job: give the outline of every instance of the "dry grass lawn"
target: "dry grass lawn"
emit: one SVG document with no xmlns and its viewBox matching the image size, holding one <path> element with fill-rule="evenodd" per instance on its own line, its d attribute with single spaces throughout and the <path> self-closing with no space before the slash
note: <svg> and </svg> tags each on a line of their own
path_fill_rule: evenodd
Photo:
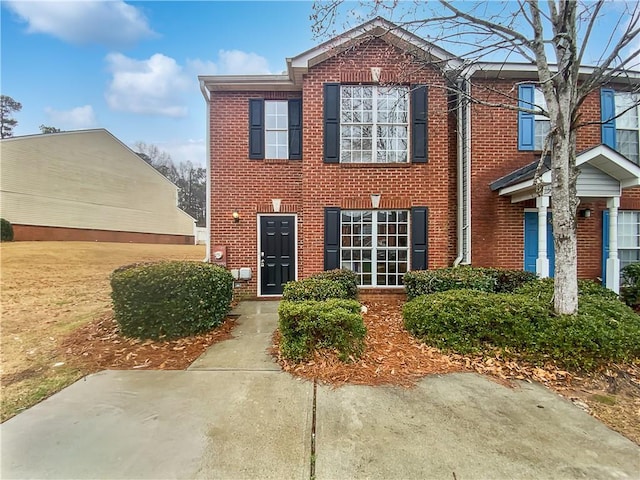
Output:
<svg viewBox="0 0 640 480">
<path fill-rule="evenodd" d="M 66 362 L 60 351 L 60 341 L 75 330 L 111 311 L 109 275 L 116 267 L 133 262 L 167 260 L 203 260 L 205 253 L 205 246 L 70 242 L 17 242 L 1 244 L 0 249 L 1 273 L 1 323 L 0 355 L 2 398 L 1 422 L 82 377 L 84 372 Z"/>
</svg>

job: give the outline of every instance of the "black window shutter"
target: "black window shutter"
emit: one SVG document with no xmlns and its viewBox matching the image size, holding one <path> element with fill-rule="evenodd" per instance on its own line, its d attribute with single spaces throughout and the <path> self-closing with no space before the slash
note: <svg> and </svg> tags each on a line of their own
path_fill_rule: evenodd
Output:
<svg viewBox="0 0 640 480">
<path fill-rule="evenodd" d="M 302 159 L 302 99 L 292 99 L 288 101 L 289 141 L 289 159 L 296 160 Z"/>
<path fill-rule="evenodd" d="M 411 151 L 411 161 L 414 163 L 427 163 L 428 130 L 427 125 L 428 113 L 428 89 L 426 85 L 413 85 L 411 88 L 411 138 L 412 142 Z"/>
<path fill-rule="evenodd" d="M 339 207 L 326 207 L 325 209 L 324 242 L 324 270 L 330 270 L 335 269 L 340 267 L 340 218 L 341 212 Z"/>
<path fill-rule="evenodd" d="M 264 125 L 264 99 L 249 99 L 249 159 L 264 159 L 265 154 L 265 150 L 264 146 L 265 142 Z"/>
<path fill-rule="evenodd" d="M 339 163 L 340 125 L 339 117 L 340 113 L 340 84 L 336 83 L 328 83 L 324 85 L 324 163 Z"/>
<path fill-rule="evenodd" d="M 428 207 L 412 207 L 411 212 L 411 270 L 426 270 L 428 266 Z"/>
</svg>

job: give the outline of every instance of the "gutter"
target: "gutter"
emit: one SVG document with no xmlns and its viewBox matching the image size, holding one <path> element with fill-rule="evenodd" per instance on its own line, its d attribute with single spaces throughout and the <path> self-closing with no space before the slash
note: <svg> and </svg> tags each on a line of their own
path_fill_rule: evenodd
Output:
<svg viewBox="0 0 640 480">
<path fill-rule="evenodd" d="M 211 162 L 210 139 L 210 96 L 204 81 L 201 78 L 200 83 L 200 89 L 205 100 L 206 106 L 206 200 L 205 204 L 206 212 L 206 233 L 205 246 L 206 250 L 203 262 L 210 262 L 211 226 Z"/>
<path fill-rule="evenodd" d="M 454 268 L 461 264 L 471 264 L 470 197 L 470 160 L 471 142 L 470 133 L 471 129 L 470 108 L 470 83 L 467 78 L 463 77 L 456 80 L 457 92 L 458 97 L 457 106 L 457 197 L 457 256 L 453 263 Z"/>
</svg>

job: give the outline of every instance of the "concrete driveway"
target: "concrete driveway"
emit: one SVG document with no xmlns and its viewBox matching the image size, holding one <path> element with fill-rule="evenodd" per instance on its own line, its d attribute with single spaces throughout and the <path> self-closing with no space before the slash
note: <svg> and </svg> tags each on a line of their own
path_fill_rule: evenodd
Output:
<svg viewBox="0 0 640 480">
<path fill-rule="evenodd" d="M 235 310 L 240 315 L 233 339 L 214 346 L 186 371 L 106 371 L 87 377 L 0 426 L 1 478 L 44 478 L 159 479 L 170 478 L 289 479 L 414 478 L 419 479 L 542 478 L 640 478 L 640 448 L 543 386 L 524 383 L 511 390 L 474 373 L 426 377 L 415 388 L 346 386 L 336 390 L 285 375 L 265 352 L 277 322 L 276 302 L 245 302 Z"/>
</svg>

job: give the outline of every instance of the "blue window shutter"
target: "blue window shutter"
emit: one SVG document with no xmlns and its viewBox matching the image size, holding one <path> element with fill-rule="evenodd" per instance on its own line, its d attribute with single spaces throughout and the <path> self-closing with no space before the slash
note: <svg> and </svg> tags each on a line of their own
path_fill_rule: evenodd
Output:
<svg viewBox="0 0 640 480">
<path fill-rule="evenodd" d="M 606 267 L 607 259 L 609 255 L 609 213 L 608 209 L 603 211 L 602 230 L 602 284 L 606 286 Z"/>
<path fill-rule="evenodd" d="M 428 127 L 427 123 L 428 115 L 428 90 L 426 85 L 413 85 L 411 88 L 411 139 L 412 145 L 411 150 L 412 154 L 411 161 L 414 163 L 426 163 L 428 158 Z"/>
<path fill-rule="evenodd" d="M 264 99 L 249 99 L 249 159 L 264 159 L 265 153 L 264 144 L 265 146 L 264 119 Z"/>
<path fill-rule="evenodd" d="M 615 91 L 612 89 L 601 89 L 601 119 L 602 123 L 601 128 L 601 139 L 602 143 L 616 150 L 616 132 L 615 109 Z"/>
<path fill-rule="evenodd" d="M 339 163 L 340 151 L 339 144 L 340 146 L 340 84 L 336 83 L 328 83 L 324 85 L 324 163 Z"/>
<path fill-rule="evenodd" d="M 411 270 L 426 270 L 428 267 L 428 207 L 413 207 L 411 211 Z"/>
<path fill-rule="evenodd" d="M 340 220 L 341 212 L 339 207 L 326 207 L 324 214 L 325 219 L 324 230 L 324 270 L 330 270 L 340 268 Z"/>
<path fill-rule="evenodd" d="M 522 111 L 518 111 L 518 150 L 529 151 L 534 150 L 535 134 L 535 114 Z M 532 84 L 519 85 L 518 93 L 519 103 L 519 107 L 531 109 L 535 106 L 534 102 L 535 96 L 535 86 Z"/>
<path fill-rule="evenodd" d="M 291 99 L 288 103 L 288 119 L 289 125 L 288 129 L 289 153 L 289 159 L 296 160 L 302 159 L 302 99 Z"/>
</svg>

